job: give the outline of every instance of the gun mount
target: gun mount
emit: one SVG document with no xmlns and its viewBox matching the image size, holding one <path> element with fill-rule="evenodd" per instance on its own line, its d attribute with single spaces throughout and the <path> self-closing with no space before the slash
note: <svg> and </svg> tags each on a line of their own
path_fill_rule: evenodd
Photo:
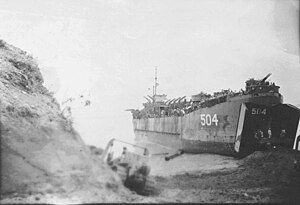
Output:
<svg viewBox="0 0 300 205">
<path fill-rule="evenodd" d="M 261 83 L 265 82 L 267 78 L 268 78 L 272 75 L 271 74 L 270 72 L 268 75 L 263 78 L 260 82 Z"/>
<path fill-rule="evenodd" d="M 256 80 L 253 78 L 251 78 L 245 82 L 246 84 L 246 94 L 264 93 L 272 92 L 275 93 L 279 93 L 279 89 L 280 87 L 275 85 L 274 83 L 269 83 L 271 82 L 265 80 L 271 76 L 271 73 L 270 73 L 264 77 L 264 78 L 260 80 Z"/>
</svg>

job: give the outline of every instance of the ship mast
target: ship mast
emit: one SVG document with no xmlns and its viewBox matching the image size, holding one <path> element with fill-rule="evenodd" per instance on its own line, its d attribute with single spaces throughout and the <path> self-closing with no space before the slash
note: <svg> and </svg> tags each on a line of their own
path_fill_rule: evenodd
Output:
<svg viewBox="0 0 300 205">
<path fill-rule="evenodd" d="M 154 91 L 154 95 L 158 94 L 156 93 L 157 91 L 157 85 L 158 87 L 157 78 L 157 66 L 155 66 L 155 80 Z"/>
<path fill-rule="evenodd" d="M 155 80 L 154 84 L 155 83 L 153 86 L 153 104 L 155 104 L 155 98 L 157 97 L 155 97 L 157 93 L 157 85 L 158 87 L 157 78 L 157 66 L 155 66 L 155 75 L 154 82 Z"/>
</svg>

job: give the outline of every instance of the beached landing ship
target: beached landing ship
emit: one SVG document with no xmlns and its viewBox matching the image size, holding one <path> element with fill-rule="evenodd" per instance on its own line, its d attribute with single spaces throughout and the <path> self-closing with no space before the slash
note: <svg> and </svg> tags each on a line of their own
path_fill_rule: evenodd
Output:
<svg viewBox="0 0 300 205">
<path fill-rule="evenodd" d="M 269 74 L 261 80 L 256 80 L 252 78 L 246 81 L 246 89 L 239 92 L 233 92 L 230 90 L 223 90 L 214 94 L 213 96 L 202 92 L 197 95 L 193 95 L 189 102 L 183 97 L 170 100 L 166 100 L 166 95 L 159 95 L 156 93 L 157 83 L 157 78 L 155 75 L 155 84 L 153 87 L 153 96 L 144 97 L 149 101 L 144 104 L 144 109 L 140 110 L 131 110 L 133 117 L 133 126 L 137 144 L 147 147 L 152 154 L 174 153 L 176 151 L 192 153 L 213 153 L 232 156 L 242 157 L 251 153 L 257 149 L 257 134 L 270 138 L 275 142 L 278 139 L 284 137 L 285 146 L 292 148 L 299 122 L 300 110 L 292 105 L 287 104 L 283 104 L 283 98 L 279 91 L 279 86 L 266 80 L 272 74 Z M 284 136 L 281 134 L 284 130 Z"/>
</svg>

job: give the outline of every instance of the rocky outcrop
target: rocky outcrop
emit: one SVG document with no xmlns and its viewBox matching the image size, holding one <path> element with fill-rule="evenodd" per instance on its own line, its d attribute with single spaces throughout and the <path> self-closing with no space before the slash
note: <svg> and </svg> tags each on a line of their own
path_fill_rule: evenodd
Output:
<svg viewBox="0 0 300 205">
<path fill-rule="evenodd" d="M 76 131 L 72 128 L 72 123 L 61 114 L 60 106 L 43 85 L 43 78 L 36 62 L 32 57 L 25 52 L 0 40 L 0 92 L 1 160 L 1 193 L 2 197 L 12 194 L 22 194 L 26 195 L 39 194 L 55 194 L 60 196 L 64 195 L 71 199 L 75 197 L 81 202 L 107 202 L 112 201 L 116 202 L 124 201 L 123 195 L 126 194 L 128 199 L 127 190 L 121 185 L 120 180 L 105 164 L 101 163 L 97 157 L 93 155 Z"/>
</svg>

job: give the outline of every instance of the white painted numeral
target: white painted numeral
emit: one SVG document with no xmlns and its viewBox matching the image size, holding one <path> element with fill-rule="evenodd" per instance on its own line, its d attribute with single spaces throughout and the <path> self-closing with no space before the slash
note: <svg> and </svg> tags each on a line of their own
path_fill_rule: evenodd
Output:
<svg viewBox="0 0 300 205">
<path fill-rule="evenodd" d="M 218 119 L 216 114 L 212 115 L 214 116 L 212 118 L 210 114 L 201 114 L 200 117 L 200 121 L 202 126 L 206 126 L 204 125 L 210 126 L 214 123 L 217 127 L 218 125 Z"/>
<path fill-rule="evenodd" d="M 206 116 L 206 123 L 209 127 L 211 124 L 211 117 L 208 113 Z"/>
<path fill-rule="evenodd" d="M 205 114 L 201 114 L 200 117 L 202 127 L 203 126 L 206 124 L 205 118 Z"/>
<path fill-rule="evenodd" d="M 252 108 L 252 110 L 251 114 L 254 115 L 260 115 L 261 114 L 266 115 L 266 108 L 264 109 L 256 108 Z"/>
<path fill-rule="evenodd" d="M 218 125 L 218 119 L 216 114 L 215 113 L 212 119 L 212 123 L 213 121 L 217 127 Z"/>
</svg>

